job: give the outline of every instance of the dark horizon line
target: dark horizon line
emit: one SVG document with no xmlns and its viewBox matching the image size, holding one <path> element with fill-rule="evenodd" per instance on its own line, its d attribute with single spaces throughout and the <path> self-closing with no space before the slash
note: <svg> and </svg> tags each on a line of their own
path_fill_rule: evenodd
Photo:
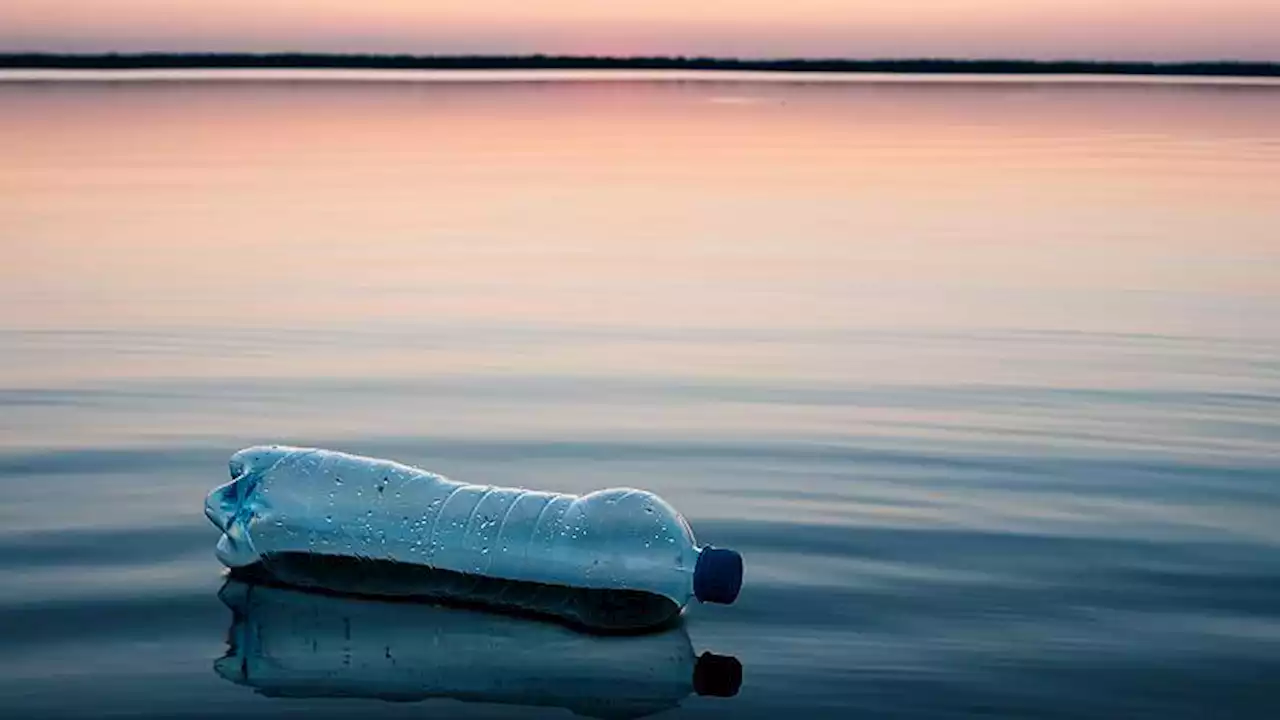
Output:
<svg viewBox="0 0 1280 720">
<path fill-rule="evenodd" d="M 610 56 L 534 54 L 504 55 L 430 55 L 286 52 L 268 53 L 204 52 L 183 53 L 159 52 L 101 53 L 0 52 L 0 69 L 73 69 L 100 70 L 193 69 L 304 69 L 521 70 L 721 70 L 795 72 L 800 73 L 865 72 L 937 74 L 1022 74 L 1178 75 L 1226 77 L 1280 77 L 1280 62 L 1224 60 L 1200 61 L 1136 61 L 918 58 L 898 59 L 789 58 L 763 59 L 698 56 Z"/>
</svg>

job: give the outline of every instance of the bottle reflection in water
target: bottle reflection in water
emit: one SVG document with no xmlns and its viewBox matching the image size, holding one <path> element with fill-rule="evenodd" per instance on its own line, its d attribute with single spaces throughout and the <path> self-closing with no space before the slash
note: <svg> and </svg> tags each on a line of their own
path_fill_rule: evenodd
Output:
<svg viewBox="0 0 1280 720">
<path fill-rule="evenodd" d="M 581 715 L 604 718 L 638 718 L 672 708 L 691 693 L 727 697 L 738 693 L 742 668 L 735 658 L 705 653 L 698 658 L 682 625 L 654 634 L 627 637 L 586 635 L 557 624 L 451 607 L 326 595 L 230 579 L 218 596 L 233 612 L 227 654 L 214 664 L 219 675 L 271 697 L 312 698 L 369 698 L 398 701 L 450 698 L 462 701 L 565 708 Z"/>
</svg>

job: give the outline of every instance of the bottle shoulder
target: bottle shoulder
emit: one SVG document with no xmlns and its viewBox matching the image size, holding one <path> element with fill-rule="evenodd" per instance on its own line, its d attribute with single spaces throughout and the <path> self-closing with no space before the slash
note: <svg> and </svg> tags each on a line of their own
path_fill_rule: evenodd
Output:
<svg viewBox="0 0 1280 720">
<path fill-rule="evenodd" d="M 633 488 L 622 487 L 599 490 L 582 496 L 574 502 L 570 512 L 590 519 L 592 524 L 601 525 L 602 529 L 626 527 L 655 532 L 654 540 L 671 544 L 678 543 L 690 546 L 696 546 L 696 539 L 686 519 L 674 507 L 652 492 Z"/>
</svg>

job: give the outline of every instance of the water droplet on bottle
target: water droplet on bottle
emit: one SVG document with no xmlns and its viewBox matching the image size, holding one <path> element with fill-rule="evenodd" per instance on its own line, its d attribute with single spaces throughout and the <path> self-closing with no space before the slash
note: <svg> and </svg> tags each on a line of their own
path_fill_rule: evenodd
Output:
<svg viewBox="0 0 1280 720">
<path fill-rule="evenodd" d="M 332 516 L 330 515 L 326 515 L 325 519 L 326 523 L 332 524 L 333 520 Z"/>
</svg>

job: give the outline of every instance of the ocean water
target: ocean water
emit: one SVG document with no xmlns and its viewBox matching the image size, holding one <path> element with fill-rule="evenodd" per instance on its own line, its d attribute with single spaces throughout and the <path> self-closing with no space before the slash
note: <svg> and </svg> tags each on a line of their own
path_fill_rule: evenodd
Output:
<svg viewBox="0 0 1280 720">
<path fill-rule="evenodd" d="M 7 717 L 636 717 L 1261 718 L 1280 716 L 1280 85 L 1253 83 L 599 74 L 272 73 L 0 76 L 0 713 Z M 685 513 L 700 539 L 744 553 L 747 582 L 735 606 L 692 606 L 679 628 L 648 638 L 596 638 L 525 619 L 264 589 L 226 588 L 201 503 L 238 447 L 270 441 L 392 457 L 463 480 L 576 492 L 627 485 L 653 489 Z M 708 651 L 740 662 L 742 685 L 732 698 L 694 693 L 691 658 Z"/>
</svg>

